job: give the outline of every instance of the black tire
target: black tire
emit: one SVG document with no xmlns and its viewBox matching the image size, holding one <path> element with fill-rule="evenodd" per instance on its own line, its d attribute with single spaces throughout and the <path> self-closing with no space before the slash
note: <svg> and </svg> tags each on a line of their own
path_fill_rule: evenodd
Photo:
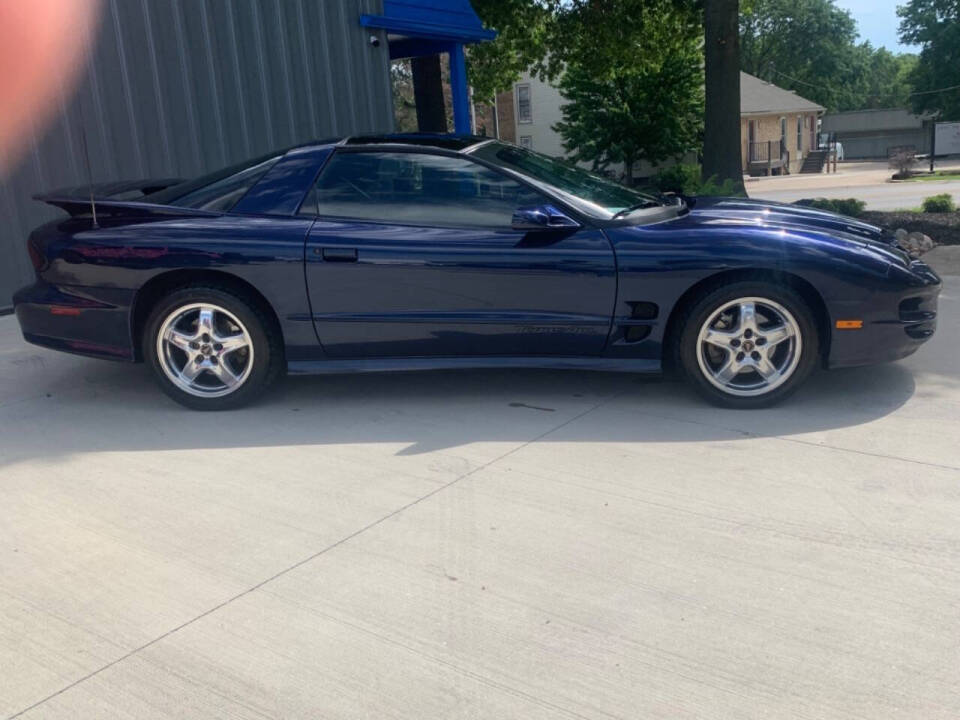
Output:
<svg viewBox="0 0 960 720">
<path fill-rule="evenodd" d="M 700 394 L 710 402 L 722 407 L 744 409 L 768 407 L 782 401 L 795 391 L 808 377 L 817 365 L 820 353 L 817 323 L 810 306 L 798 292 L 787 286 L 764 281 L 740 281 L 705 289 L 686 306 L 678 321 L 674 352 L 682 373 Z M 772 353 L 791 352 L 795 355 L 782 355 L 784 371 L 772 383 L 765 380 L 758 371 L 747 368 L 727 383 L 727 390 L 717 386 L 720 381 L 715 371 L 724 364 L 723 357 L 743 358 L 744 336 L 735 337 L 738 347 L 722 351 L 710 344 L 700 345 L 700 333 L 706 323 L 734 301 L 755 298 L 761 301 L 755 304 L 769 316 L 776 313 L 776 306 L 786 310 L 794 322 L 800 343 L 775 350 L 765 348 Z M 757 346 L 755 335 L 750 347 L 755 352 L 766 349 Z M 743 385 L 736 385 L 740 378 L 747 378 Z M 734 309 L 730 311 L 735 318 L 740 310 Z M 773 304 L 768 306 L 761 305 L 764 299 Z M 770 389 L 764 390 L 763 383 L 770 383 Z M 711 357 L 719 358 L 713 366 Z M 732 329 L 734 337 L 740 330 Z M 752 389 L 750 382 L 759 386 Z"/>
<path fill-rule="evenodd" d="M 284 371 L 285 364 L 282 340 L 276 324 L 260 304 L 242 292 L 230 287 L 203 284 L 187 286 L 174 290 L 159 300 L 149 313 L 142 339 L 142 353 L 162 390 L 180 404 L 195 410 L 224 410 L 233 409 L 250 403 L 269 387 Z M 229 323 L 235 330 L 237 325 L 246 332 L 247 347 L 240 350 L 239 355 L 242 365 L 242 378 L 235 387 L 225 387 L 220 391 L 228 393 L 216 396 L 200 396 L 183 389 L 169 376 L 163 365 L 169 362 L 158 348 L 158 336 L 168 319 L 177 312 L 198 304 L 208 304 L 222 310 L 221 317 L 228 318 L 232 315 L 237 324 Z M 219 381 L 209 373 L 204 374 L 201 381 L 215 386 Z M 183 360 L 188 357 L 185 352 L 175 349 L 169 352 Z M 236 368 L 237 360 L 233 359 L 229 361 Z M 213 352 L 208 346 L 204 351 Z M 215 357 L 209 362 L 218 362 Z"/>
</svg>

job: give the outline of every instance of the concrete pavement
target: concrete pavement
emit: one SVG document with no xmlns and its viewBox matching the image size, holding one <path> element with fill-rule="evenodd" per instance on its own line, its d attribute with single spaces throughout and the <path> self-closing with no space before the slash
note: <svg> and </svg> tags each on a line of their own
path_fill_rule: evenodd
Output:
<svg viewBox="0 0 960 720">
<path fill-rule="evenodd" d="M 838 165 L 838 174 L 831 173 L 754 178 L 747 180 L 745 186 L 748 195 L 753 198 L 790 202 L 811 197 L 842 198 L 857 198 L 866 202 L 868 210 L 893 210 L 919 207 L 925 197 L 949 192 L 960 205 L 960 180 L 895 182 L 888 182 L 893 171 L 884 163 L 848 163 Z M 960 162 L 951 160 L 938 162 L 937 169 L 960 169 Z"/>
<path fill-rule="evenodd" d="M 260 406 L 227 414 L 197 414 L 175 407 L 153 387 L 145 369 L 55 354 L 22 343 L 13 318 L 0 319 L 0 718 L 711 718 L 955 718 L 960 716 L 960 523 L 960 365 L 960 277 L 949 277 L 942 301 L 940 331 L 918 354 L 900 364 L 819 374 L 787 405 L 763 412 L 731 412 L 705 406 L 681 385 L 618 375 L 550 372 L 458 372 L 288 380 Z"/>
</svg>

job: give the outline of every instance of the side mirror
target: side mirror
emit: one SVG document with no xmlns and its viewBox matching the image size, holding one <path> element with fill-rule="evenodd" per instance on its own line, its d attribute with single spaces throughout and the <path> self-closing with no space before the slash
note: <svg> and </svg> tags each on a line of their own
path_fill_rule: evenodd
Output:
<svg viewBox="0 0 960 720">
<path fill-rule="evenodd" d="M 552 205 L 544 205 L 540 206 L 519 208 L 513 213 L 511 226 L 514 230 L 533 231 L 540 231 L 579 228 L 580 224 Z"/>
</svg>

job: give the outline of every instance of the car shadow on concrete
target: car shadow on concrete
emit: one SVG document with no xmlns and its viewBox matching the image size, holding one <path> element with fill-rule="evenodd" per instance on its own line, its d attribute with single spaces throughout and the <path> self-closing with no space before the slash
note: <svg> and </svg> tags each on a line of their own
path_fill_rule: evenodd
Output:
<svg viewBox="0 0 960 720">
<path fill-rule="evenodd" d="M 895 411 L 915 393 L 912 370 L 899 364 L 817 373 L 788 402 L 767 410 L 735 411 L 709 406 L 681 382 L 627 374 L 529 370 L 421 372 L 285 378 L 257 405 L 229 412 L 201 413 L 180 408 L 159 391 L 145 367 L 71 358 L 40 394 L 0 403 L 0 467 L 23 460 L 102 451 L 138 451 L 388 443 L 402 445 L 395 454 L 417 454 L 483 442 L 526 442 L 530 440 L 576 442 L 680 443 L 805 434 L 870 423 Z"/>
</svg>

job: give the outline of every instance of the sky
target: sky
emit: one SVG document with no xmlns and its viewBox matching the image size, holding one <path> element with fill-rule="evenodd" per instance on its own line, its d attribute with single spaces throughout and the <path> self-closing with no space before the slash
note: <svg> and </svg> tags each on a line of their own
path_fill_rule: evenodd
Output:
<svg viewBox="0 0 960 720">
<path fill-rule="evenodd" d="M 899 23 L 899 19 L 896 14 L 896 9 L 898 5 L 906 4 L 906 0 L 836 0 L 836 5 L 841 8 L 849 10 L 858 24 L 861 41 L 868 40 L 876 47 L 884 47 L 893 52 L 918 52 L 920 47 L 900 45 L 897 38 L 897 30 Z"/>
</svg>

